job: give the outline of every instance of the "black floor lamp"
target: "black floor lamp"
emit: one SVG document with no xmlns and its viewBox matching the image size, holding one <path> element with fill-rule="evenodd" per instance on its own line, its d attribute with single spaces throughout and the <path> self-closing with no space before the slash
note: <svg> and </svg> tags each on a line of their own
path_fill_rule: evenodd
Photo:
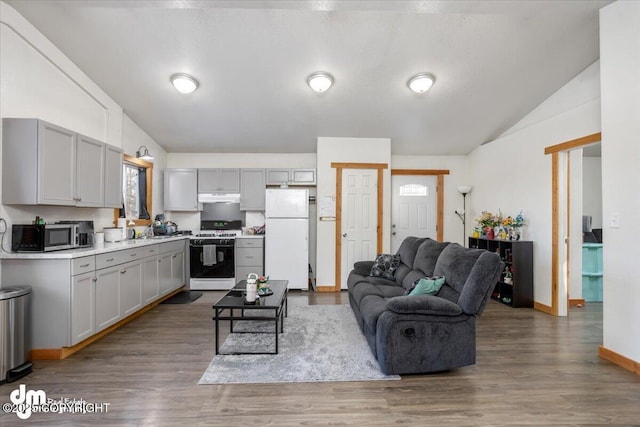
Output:
<svg viewBox="0 0 640 427">
<path fill-rule="evenodd" d="M 473 186 L 467 185 L 458 186 L 459 193 L 463 195 L 463 210 L 456 210 L 455 212 L 461 220 L 463 225 L 463 246 L 467 247 L 466 246 L 466 240 L 465 242 L 466 234 L 466 195 L 471 192 Z"/>
</svg>

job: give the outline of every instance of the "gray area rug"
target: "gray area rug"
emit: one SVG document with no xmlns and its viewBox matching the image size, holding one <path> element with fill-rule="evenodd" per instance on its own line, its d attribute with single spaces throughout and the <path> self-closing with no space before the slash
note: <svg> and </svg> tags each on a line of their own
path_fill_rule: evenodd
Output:
<svg viewBox="0 0 640 427">
<path fill-rule="evenodd" d="M 399 376 L 383 374 L 358 327 L 351 309 L 348 305 L 306 305 L 305 298 L 289 297 L 288 317 L 284 320 L 284 332 L 279 335 L 279 355 L 216 355 L 198 383 L 201 384 L 259 383 L 339 381 L 400 380 Z M 272 334 L 245 333 L 234 333 L 229 335 L 220 349 L 222 353 L 241 350 L 256 351 L 274 351 L 274 338 Z M 239 331 L 274 330 L 273 322 L 236 322 L 233 329 Z"/>
</svg>

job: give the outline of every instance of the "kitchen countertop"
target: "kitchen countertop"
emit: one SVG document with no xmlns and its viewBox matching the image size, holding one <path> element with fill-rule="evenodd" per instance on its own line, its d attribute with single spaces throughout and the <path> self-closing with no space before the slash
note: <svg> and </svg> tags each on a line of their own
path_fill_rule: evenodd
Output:
<svg viewBox="0 0 640 427">
<path fill-rule="evenodd" d="M 0 252 L 0 259 L 70 259 L 101 254 L 116 251 L 137 247 L 149 245 L 158 244 L 181 240 L 188 240 L 191 236 L 182 236 L 162 237 L 134 239 L 118 242 L 105 242 L 103 246 L 99 247 L 84 248 L 47 252 L 16 253 L 12 252 Z"/>
<path fill-rule="evenodd" d="M 250 238 L 260 239 L 264 238 L 264 234 L 259 234 L 255 235 L 244 235 L 236 236 L 236 238 L 247 238 L 252 239 Z"/>
</svg>

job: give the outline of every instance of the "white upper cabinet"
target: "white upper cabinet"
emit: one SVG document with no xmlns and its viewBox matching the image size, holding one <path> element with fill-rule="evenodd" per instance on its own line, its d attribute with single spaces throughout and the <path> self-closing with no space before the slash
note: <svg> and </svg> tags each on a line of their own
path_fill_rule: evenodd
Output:
<svg viewBox="0 0 640 427">
<path fill-rule="evenodd" d="M 309 186 L 316 185 L 316 173 L 315 169 L 302 169 L 296 168 L 294 169 L 281 168 L 277 169 L 266 169 L 266 185 L 279 185 L 283 184 L 304 186 L 305 185 Z"/>
<path fill-rule="evenodd" d="M 234 168 L 214 168 L 212 169 L 198 169 L 198 193 L 240 193 L 240 169 Z"/>
<path fill-rule="evenodd" d="M 265 182 L 265 173 L 264 169 L 241 169 L 241 176 L 240 207 L 241 210 L 255 211 L 262 211 L 265 207 L 265 191 L 266 187 Z"/>
<path fill-rule="evenodd" d="M 36 174 L 38 182 L 36 204 L 65 205 L 76 205 L 76 190 L 76 134 L 66 129 L 41 121 L 35 121 L 31 124 L 37 128 L 37 149 L 28 154 L 32 155 L 37 152 L 38 167 L 22 172 L 14 178 L 21 179 L 24 172 L 28 174 Z M 12 143 L 3 138 L 3 145 Z M 3 177 L 3 184 L 8 178 Z M 11 177 L 7 177 L 12 181 Z"/>
<path fill-rule="evenodd" d="M 113 195 L 121 193 L 121 150 L 69 130 L 38 119 L 24 119 L 4 118 L 3 122 L 2 191 L 2 200 L 4 204 L 45 205 L 56 205 L 90 207 L 119 207 L 121 202 L 105 203 L 105 194 Z"/>
<path fill-rule="evenodd" d="M 106 145 L 105 157 L 104 184 L 104 206 L 111 208 L 122 208 L 123 203 L 122 198 L 122 168 L 123 151 L 110 145 Z"/>
<path fill-rule="evenodd" d="M 104 203 L 105 149 L 105 144 L 101 142 L 82 135 L 77 135 L 76 152 L 76 193 L 75 200 L 77 206 L 88 207 L 103 207 Z"/>
<path fill-rule="evenodd" d="M 197 211 L 198 207 L 197 194 L 197 177 L 198 179 L 197 169 L 166 169 L 164 179 L 164 209 L 168 211 Z"/>
</svg>

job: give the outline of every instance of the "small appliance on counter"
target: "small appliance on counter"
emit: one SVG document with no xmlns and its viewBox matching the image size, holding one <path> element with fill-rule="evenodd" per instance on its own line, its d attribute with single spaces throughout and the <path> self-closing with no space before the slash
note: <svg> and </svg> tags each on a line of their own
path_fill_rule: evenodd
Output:
<svg viewBox="0 0 640 427">
<path fill-rule="evenodd" d="M 39 218 L 32 224 L 14 224 L 12 227 L 12 240 L 11 249 L 15 252 L 46 252 L 58 250 L 72 249 L 93 246 L 93 221 L 60 221 L 53 224 L 47 224 Z"/>
<path fill-rule="evenodd" d="M 104 238 L 105 242 L 118 242 L 122 240 L 123 238 L 123 233 L 122 228 L 118 227 L 105 227 L 104 230 Z"/>
</svg>

